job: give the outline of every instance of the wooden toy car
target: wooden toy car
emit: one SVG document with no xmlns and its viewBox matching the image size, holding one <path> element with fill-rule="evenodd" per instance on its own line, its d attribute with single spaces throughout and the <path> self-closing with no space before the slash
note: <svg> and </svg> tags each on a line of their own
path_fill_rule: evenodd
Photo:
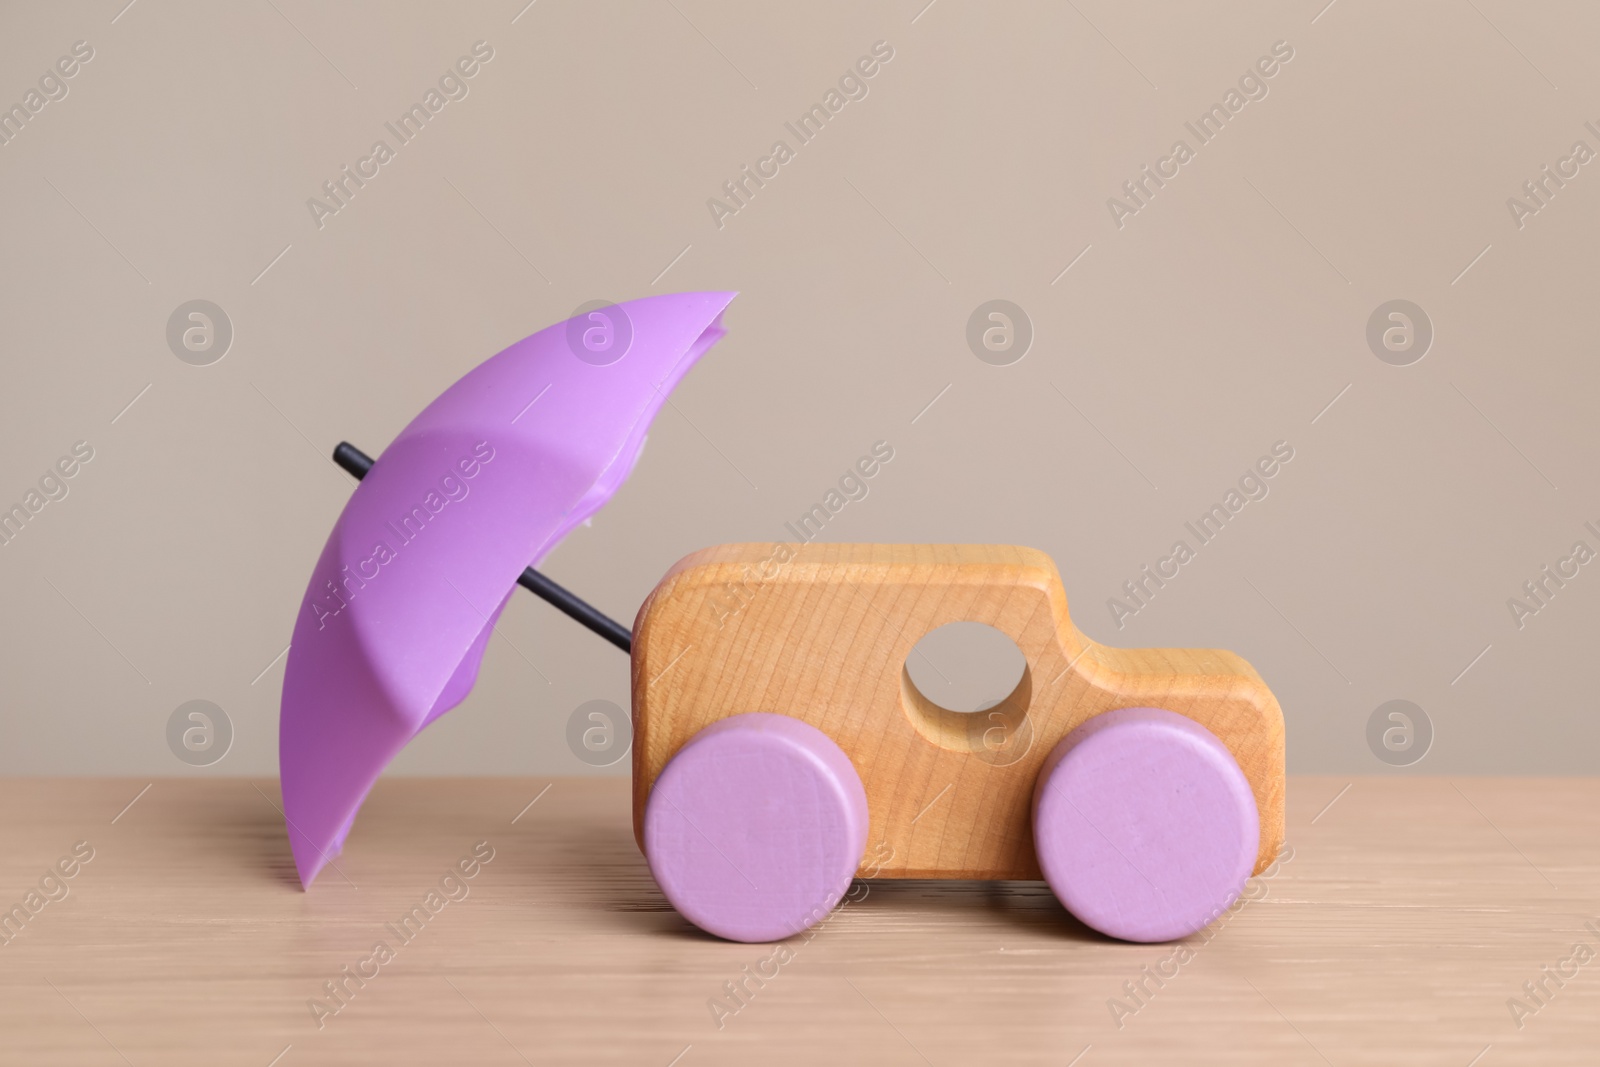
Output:
<svg viewBox="0 0 1600 1067">
<path fill-rule="evenodd" d="M 673 566 L 639 610 L 632 652 L 635 833 L 663 893 L 684 916 L 712 934 L 740 941 L 776 941 L 805 929 L 834 908 L 853 878 L 1046 879 L 1061 902 L 1086 925 L 1127 941 L 1171 940 L 1205 927 L 1237 898 L 1249 876 L 1270 864 L 1284 835 L 1285 730 L 1278 702 L 1251 665 L 1227 651 L 1108 648 L 1088 640 L 1072 623 L 1057 569 L 1041 551 L 1011 546 L 785 544 L 726 544 L 692 554 Z M 904 665 L 915 643 L 940 625 L 965 619 L 989 624 L 1015 640 L 1027 663 L 1012 694 L 983 713 L 957 713 L 932 704 L 912 683 Z"/>
</svg>

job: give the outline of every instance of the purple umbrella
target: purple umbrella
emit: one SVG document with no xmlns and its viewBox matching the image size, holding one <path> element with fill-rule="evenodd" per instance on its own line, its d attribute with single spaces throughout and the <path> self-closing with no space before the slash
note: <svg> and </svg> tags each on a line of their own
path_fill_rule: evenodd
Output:
<svg viewBox="0 0 1600 1067">
<path fill-rule="evenodd" d="M 691 365 L 725 333 L 719 318 L 735 294 L 707 292 L 653 296 L 579 315 L 514 344 L 466 374 L 419 414 L 385 450 L 347 503 L 313 571 L 292 637 L 280 712 L 280 771 L 286 823 L 299 876 L 305 887 L 339 851 L 361 804 L 385 766 L 421 729 L 462 700 L 473 686 L 494 624 L 525 568 L 540 561 L 566 533 L 598 510 L 629 474 L 654 416 Z M 547 581 L 541 594 L 577 616 L 586 606 Z M 360 469 L 360 453 L 342 448 L 341 463 Z"/>
</svg>

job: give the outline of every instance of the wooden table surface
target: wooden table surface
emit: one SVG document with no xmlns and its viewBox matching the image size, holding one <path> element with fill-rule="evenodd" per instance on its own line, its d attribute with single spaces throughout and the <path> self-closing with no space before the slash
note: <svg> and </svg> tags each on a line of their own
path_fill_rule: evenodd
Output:
<svg viewBox="0 0 1600 1067">
<path fill-rule="evenodd" d="M 0 907 L 13 910 L 0 951 L 0 1063 L 93 1065 L 518 1064 L 618 1063 L 686 1067 L 714 1064 L 1307 1064 L 1594 1064 L 1600 1061 L 1600 961 L 1574 945 L 1600 950 L 1600 779 L 1297 778 L 1289 783 L 1290 858 L 1252 887 L 1253 899 L 1178 958 L 1173 946 L 1110 943 L 1070 920 L 1041 883 L 860 882 L 843 908 L 775 960 L 773 947 L 716 942 L 677 917 L 656 889 L 631 837 L 626 779 L 385 779 L 369 800 L 335 869 L 304 894 L 295 879 L 273 781 L 53 779 L 0 781 Z M 469 879 L 443 880 L 473 850 L 492 857 Z M 419 906 L 427 919 L 401 938 L 394 926 Z M 725 992 L 738 981 L 749 991 L 737 1005 Z M 46 876 L 64 857 L 73 877 Z"/>
</svg>

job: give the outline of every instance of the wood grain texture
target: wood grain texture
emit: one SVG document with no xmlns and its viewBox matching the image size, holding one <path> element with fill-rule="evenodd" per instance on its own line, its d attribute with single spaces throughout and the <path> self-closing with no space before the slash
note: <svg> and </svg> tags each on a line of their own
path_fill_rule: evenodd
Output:
<svg viewBox="0 0 1600 1067">
<path fill-rule="evenodd" d="M 1219 926 L 1188 941 L 1193 957 L 1158 987 L 1148 978 L 1175 946 L 1113 943 L 1075 923 L 1041 882 L 898 881 L 861 882 L 826 923 L 790 941 L 792 958 L 761 987 L 745 978 L 772 950 L 715 940 L 693 928 L 660 896 L 630 835 L 627 779 L 382 779 L 366 804 L 337 863 L 307 894 L 296 883 L 273 780 L 161 779 L 113 823 L 148 780 L 0 780 L 0 903 L 10 908 L 80 839 L 91 843 L 96 855 L 0 954 L 0 1067 L 268 1067 L 313 1067 L 574 1064 L 716 1067 L 829 1063 L 903 1067 L 1012 1064 L 1077 1066 L 1465 1067 L 1488 1046 L 1476 1067 L 1522 1064 L 1592 1067 L 1600 1024 L 1600 960 L 1586 965 L 1518 1029 L 1506 1003 L 1580 942 L 1600 943 L 1583 925 L 1600 914 L 1600 780 L 1437 779 L 1396 776 L 1290 779 L 1287 823 L 1292 856 L 1251 883 L 1250 902 Z M 480 840 L 496 850 L 462 901 L 450 903 L 320 1030 L 306 1003 L 357 961 Z M 710 1007 L 734 980 L 750 985 L 743 1007 L 717 1021 Z M 1134 1014 L 1113 1018 L 1109 1003 L 1141 981 L 1151 990 Z"/>
<path fill-rule="evenodd" d="M 1038 769 L 1058 740 L 1088 717 L 1124 706 L 1156 706 L 1182 714 L 1206 727 L 1227 745 L 1254 788 L 1262 828 L 1256 871 L 1269 865 L 1283 839 L 1284 727 L 1278 701 L 1250 665 L 1230 651 L 1110 648 L 1089 640 L 1073 625 L 1055 564 L 1042 552 L 1013 546 L 786 544 L 719 545 L 690 555 L 673 567 L 639 610 L 633 652 L 635 826 L 638 831 L 651 784 L 674 753 L 703 726 L 731 715 L 760 710 L 796 716 L 829 734 L 852 759 L 867 791 L 872 822 L 861 870 L 892 878 L 1038 879 L 1029 809 Z M 918 640 L 939 626 L 958 621 L 984 622 L 1013 638 L 1028 663 L 1018 689 L 987 714 L 960 714 L 934 706 L 912 686 L 903 664 Z M 992 748 L 997 727 L 1006 740 Z"/>
</svg>

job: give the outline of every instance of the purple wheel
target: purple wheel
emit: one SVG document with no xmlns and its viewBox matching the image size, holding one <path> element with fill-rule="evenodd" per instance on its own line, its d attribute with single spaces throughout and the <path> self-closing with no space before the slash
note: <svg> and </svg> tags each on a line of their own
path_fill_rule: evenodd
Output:
<svg viewBox="0 0 1600 1067">
<path fill-rule="evenodd" d="M 1251 874 L 1259 848 L 1259 818 L 1251 786 L 1227 748 L 1207 729 L 1177 713 L 1155 708 L 1126 708 L 1098 715 L 1065 736 L 1044 763 L 1034 793 L 1035 848 L 1046 879 L 1062 904 L 1085 924 L 1112 937 L 1137 943 L 1179 939 L 1207 926 L 1237 899 Z"/>
<path fill-rule="evenodd" d="M 806 929 L 827 915 L 845 893 L 865 851 L 868 817 L 865 789 L 847 756 L 827 735 L 800 720 L 778 714 L 748 713 L 721 720 L 702 729 L 673 756 L 654 783 L 645 810 L 643 837 L 647 862 L 664 895 L 683 916 L 707 932 L 731 940 L 749 942 L 779 941 Z"/>
</svg>

